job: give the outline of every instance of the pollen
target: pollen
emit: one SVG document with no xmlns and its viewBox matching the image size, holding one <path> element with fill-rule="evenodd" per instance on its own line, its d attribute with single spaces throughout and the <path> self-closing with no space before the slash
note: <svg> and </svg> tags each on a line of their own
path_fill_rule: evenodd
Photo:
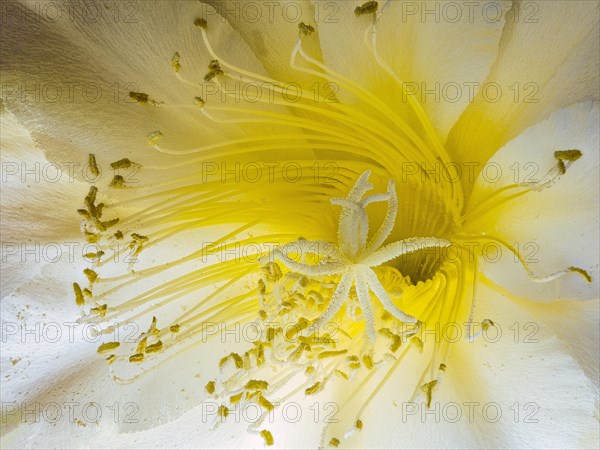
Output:
<svg viewBox="0 0 600 450">
<path fill-rule="evenodd" d="M 174 71 L 177 73 L 181 70 L 180 58 L 180 54 L 177 52 L 175 52 L 171 60 L 171 65 Z"/>
<path fill-rule="evenodd" d="M 97 352 L 100 353 L 105 353 L 112 350 L 117 348 L 121 345 L 120 342 L 108 342 L 102 344 L 97 348 Z"/>
<path fill-rule="evenodd" d="M 144 354 L 142 353 L 137 353 L 135 354 L 130 356 L 129 358 L 129 362 L 134 363 L 140 363 L 144 361 Z"/>
<path fill-rule="evenodd" d="M 265 443 L 265 445 L 270 446 L 274 445 L 274 440 L 271 432 L 267 430 L 262 430 L 261 429 L 260 434 L 263 438 Z"/>
<path fill-rule="evenodd" d="M 132 166 L 139 166 L 138 164 L 133 162 L 129 159 L 128 158 L 124 158 L 122 159 L 117 161 L 110 164 L 111 168 L 114 170 L 123 169 L 127 169 L 131 167 Z"/>
<path fill-rule="evenodd" d="M 89 154 L 88 157 L 88 164 L 90 172 L 95 176 L 99 176 L 100 175 L 100 171 L 96 161 L 95 155 L 93 154 Z"/>
<path fill-rule="evenodd" d="M 313 26 L 305 24 L 304 22 L 300 22 L 298 26 L 301 36 L 308 36 L 315 32 L 315 28 Z"/>
<path fill-rule="evenodd" d="M 101 324 L 104 336 L 111 334 L 115 322 L 136 321 L 150 326 L 132 342 L 106 342 L 97 351 L 106 354 L 111 376 L 119 383 L 132 383 L 171 358 L 205 354 L 205 342 L 216 337 L 205 330 L 208 323 L 224 324 L 227 329 L 253 320 L 261 330 L 257 340 L 232 353 L 228 350 L 215 356 L 216 375 L 203 389 L 220 404 L 218 415 L 224 421 L 237 403 L 257 402 L 263 415 L 251 428 L 254 433 L 275 407 L 297 393 L 313 396 L 332 385 L 346 387 L 349 394 L 340 401 L 340 408 L 350 412 L 345 436 L 362 429 L 367 409 L 398 372 L 413 391 L 413 400 L 423 396 L 430 407 L 434 390 L 441 389 L 451 345 L 437 329 L 449 323 L 472 323 L 477 284 L 482 278 L 476 253 L 467 244 L 495 241 L 516 255 L 533 282 L 544 282 L 571 273 L 592 281 L 589 272 L 572 266 L 549 276 L 536 276 L 518 249 L 490 234 L 481 235 L 479 226 L 496 208 L 519 196 L 544 189 L 569 176 L 568 167 L 583 156 L 579 150 L 559 150 L 553 154 L 557 164 L 537 183 L 522 182 L 500 188 L 477 205 L 466 207 L 462 186 L 423 173 L 406 183 L 396 184 L 403 177 L 401 161 L 415 161 L 421 169 L 437 163 L 446 167 L 453 162 L 417 98 L 407 95 L 407 104 L 397 109 L 379 98 L 388 93 L 374 85 L 364 86 L 334 70 L 303 47 L 318 28 L 303 22 L 288 30 L 298 35 L 286 65 L 292 70 L 323 81 L 356 98 L 356 102 L 335 102 L 321 94 L 300 94 L 297 102 L 286 101 L 286 83 L 235 65 L 214 50 L 207 20 L 190 16 L 210 56 L 205 80 L 227 101 L 237 94 L 223 88 L 227 82 L 266 86 L 273 96 L 259 99 L 260 107 L 232 102 L 207 102 L 197 95 L 204 90 L 202 80 L 185 79 L 181 61 L 194 61 L 194 56 L 170 52 L 162 63 L 173 68 L 172 76 L 190 89 L 177 105 L 161 103 L 163 110 L 178 111 L 204 128 L 208 121 L 240 132 L 216 142 L 202 135 L 179 147 L 159 131 L 143 130 L 159 164 L 145 168 L 158 173 L 155 184 L 128 185 L 123 175 L 115 175 L 103 203 L 97 203 L 98 189 L 92 185 L 78 214 L 85 239 L 98 245 L 86 271 L 90 290 L 74 283 L 75 300 L 88 321 Z M 206 162 L 226 166 L 268 154 L 282 166 L 295 154 L 303 175 L 294 184 L 279 173 L 257 182 L 204 179 Z M 402 91 L 404 84 L 377 51 L 377 21 L 394 2 L 366 1 L 354 11 L 367 28 L 363 35 L 374 64 L 389 74 Z M 206 229 L 225 250 L 256 245 L 251 256 L 228 260 L 196 239 L 169 247 L 172 239 L 197 231 L 201 237 Z M 324 183 L 322 173 L 306 176 L 321 165 L 323 152 L 333 155 L 337 171 Z M 159 106 L 146 92 L 129 92 L 132 103 Z M 125 157 L 110 164 L 112 171 L 141 166 Z M 120 250 L 137 260 L 117 273 Z M 418 358 L 425 363 L 414 374 L 404 362 L 405 358 Z M 342 442 L 323 431 L 321 446 L 337 447 Z M 447 258 L 449 246 L 458 246 L 466 256 Z M 90 173 L 101 172 L 94 155 L 89 155 Z M 260 431 L 267 446 L 274 442 L 270 431 Z M 183 253 L 177 257 L 160 250 L 173 247 Z M 157 317 L 170 317 L 159 329 Z M 488 318 L 481 323 L 482 328 L 495 325 Z M 183 168 L 186 175 L 173 176 Z M 109 215 L 119 210 L 119 218 Z"/>
<path fill-rule="evenodd" d="M 78 306 L 82 306 L 85 304 L 85 300 L 81 288 L 78 283 L 73 283 L 74 292 L 75 292 L 76 303 Z"/>
<path fill-rule="evenodd" d="M 212 395 L 215 391 L 216 387 L 215 386 L 215 381 L 210 381 L 205 385 L 205 389 L 208 394 Z"/>
<path fill-rule="evenodd" d="M 373 14 L 377 12 L 378 8 L 378 2 L 376 1 L 369 1 L 358 7 L 356 7 L 354 12 L 356 16 L 360 16 L 368 14 Z"/>
<path fill-rule="evenodd" d="M 121 189 L 125 188 L 125 180 L 123 176 L 121 175 L 115 175 L 109 185 L 111 187 L 115 189 Z"/>
<path fill-rule="evenodd" d="M 196 18 L 194 21 L 194 25 L 203 29 L 207 29 L 208 25 L 207 21 L 205 19 L 201 18 Z"/>
<path fill-rule="evenodd" d="M 568 271 L 576 273 L 582 276 L 588 283 L 592 283 L 592 278 L 588 271 L 585 270 L 580 268 L 571 266 L 572 267 L 568 267 Z"/>
<path fill-rule="evenodd" d="M 129 98 L 141 104 L 146 104 L 150 101 L 149 96 L 148 94 L 140 92 L 135 92 L 131 91 L 130 93 L 129 91 Z"/>
</svg>

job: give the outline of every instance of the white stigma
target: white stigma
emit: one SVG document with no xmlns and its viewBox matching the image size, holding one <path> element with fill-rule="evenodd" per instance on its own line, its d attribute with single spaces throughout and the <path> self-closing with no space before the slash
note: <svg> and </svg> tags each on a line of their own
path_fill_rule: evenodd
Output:
<svg viewBox="0 0 600 450">
<path fill-rule="evenodd" d="M 431 247 L 443 248 L 450 245 L 449 241 L 432 237 L 418 237 L 406 239 L 383 245 L 393 230 L 398 210 L 398 201 L 394 182 L 390 180 L 386 194 L 377 194 L 365 197 L 368 192 L 373 189 L 373 185 L 369 183 L 370 171 L 365 171 L 357 180 L 345 198 L 331 198 L 331 203 L 342 208 L 339 219 L 337 238 L 337 252 L 334 258 L 325 258 L 317 254 L 318 260 L 314 265 L 304 262 L 307 253 L 316 253 L 316 249 L 321 249 L 334 244 L 318 241 L 300 240 L 288 243 L 260 261 L 265 263 L 273 259 L 278 260 L 291 270 L 308 276 L 341 275 L 341 278 L 324 312 L 314 321 L 313 328 L 320 329 L 335 316 L 347 299 L 352 286 L 354 285 L 366 325 L 366 329 L 369 340 L 373 343 L 376 337 L 375 323 L 371 303 L 371 292 L 378 298 L 385 310 L 401 322 L 408 323 L 416 323 L 418 319 L 403 312 L 396 306 L 372 269 L 405 254 Z M 386 216 L 379 228 L 369 240 L 369 220 L 366 207 L 375 202 L 388 202 L 388 208 Z M 296 253 L 300 250 L 301 262 L 291 258 L 286 250 L 293 248 Z"/>
</svg>

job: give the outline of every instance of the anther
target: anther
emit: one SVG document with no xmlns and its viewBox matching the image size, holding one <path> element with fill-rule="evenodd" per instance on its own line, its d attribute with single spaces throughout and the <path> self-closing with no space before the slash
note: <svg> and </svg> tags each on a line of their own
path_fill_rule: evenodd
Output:
<svg viewBox="0 0 600 450">
<path fill-rule="evenodd" d="M 376 1 L 369 1 L 358 7 L 356 7 L 354 12 L 356 16 L 360 16 L 368 14 L 373 14 L 377 12 L 378 8 L 378 2 Z"/>
<path fill-rule="evenodd" d="M 200 18 L 196 18 L 194 21 L 194 25 L 198 27 L 206 30 L 208 26 L 206 19 Z"/>
<path fill-rule="evenodd" d="M 93 154 L 89 154 L 88 157 L 88 163 L 90 171 L 94 176 L 98 176 L 100 173 L 96 160 L 95 155 Z"/>
</svg>

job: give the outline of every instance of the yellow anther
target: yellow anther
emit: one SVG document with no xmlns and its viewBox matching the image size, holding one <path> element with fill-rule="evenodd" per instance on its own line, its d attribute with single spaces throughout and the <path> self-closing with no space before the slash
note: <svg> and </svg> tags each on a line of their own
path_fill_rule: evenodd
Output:
<svg viewBox="0 0 600 450">
<path fill-rule="evenodd" d="M 118 230 L 119 231 L 115 232 L 114 236 L 115 238 L 120 240 L 123 239 L 124 235 L 123 235 L 122 231 Z"/>
<path fill-rule="evenodd" d="M 265 362 L 264 348 L 262 344 L 260 344 L 256 347 L 255 351 L 256 359 L 256 365 L 259 366 L 263 365 Z"/>
<path fill-rule="evenodd" d="M 132 166 L 132 165 L 139 166 L 139 164 L 133 162 L 127 158 L 124 158 L 117 161 L 110 164 L 110 165 L 113 170 L 122 169 L 126 169 Z"/>
<path fill-rule="evenodd" d="M 572 162 L 576 161 L 581 158 L 582 154 L 581 150 L 573 149 L 571 150 L 565 150 L 555 151 L 554 153 L 554 157 L 559 160 L 567 161 Z"/>
<path fill-rule="evenodd" d="M 297 323 L 293 326 L 288 329 L 285 336 L 287 340 L 289 340 L 306 328 L 309 326 L 309 322 L 306 318 L 300 317 Z"/>
<path fill-rule="evenodd" d="M 340 442 L 341 441 L 337 438 L 333 437 L 329 442 L 329 446 L 336 448 L 339 446 Z"/>
<path fill-rule="evenodd" d="M 211 395 L 215 392 L 215 381 L 210 381 L 205 385 L 205 389 L 208 394 Z"/>
<path fill-rule="evenodd" d="M 347 357 L 348 367 L 354 370 L 358 369 L 361 365 L 358 356 L 354 355 Z"/>
<path fill-rule="evenodd" d="M 75 294 L 76 303 L 78 306 L 82 306 L 85 304 L 85 300 L 81 288 L 78 283 L 74 282 L 73 285 L 74 290 Z"/>
<path fill-rule="evenodd" d="M 135 363 L 139 363 L 143 362 L 144 358 L 144 354 L 142 353 L 137 353 L 135 354 L 130 356 L 129 358 L 129 362 Z"/>
<path fill-rule="evenodd" d="M 111 187 L 116 189 L 120 189 L 125 188 L 125 180 L 123 176 L 119 175 L 115 175 L 109 185 Z"/>
<path fill-rule="evenodd" d="M 488 319 L 484 319 L 481 323 L 482 328 L 485 332 L 486 331 L 491 327 L 495 326 L 494 322 L 492 320 Z"/>
<path fill-rule="evenodd" d="M 361 16 L 363 15 L 376 13 L 378 9 L 378 2 L 376 1 L 369 1 L 358 7 L 356 7 L 354 12 L 356 16 Z"/>
<path fill-rule="evenodd" d="M 93 186 L 91 186 L 85 200 L 87 204 L 88 202 L 92 204 L 95 203 L 98 190 L 97 187 Z"/>
<path fill-rule="evenodd" d="M 592 278 L 590 274 L 586 271 L 583 269 L 576 267 L 570 266 L 572 267 L 568 267 L 568 270 L 572 272 L 577 273 L 584 277 L 588 283 L 591 283 L 592 282 Z"/>
<path fill-rule="evenodd" d="M 107 304 L 104 304 L 98 307 L 91 308 L 91 312 L 100 316 L 103 317 L 106 315 L 107 309 Z"/>
<path fill-rule="evenodd" d="M 97 352 L 100 353 L 105 353 L 111 350 L 118 348 L 121 344 L 118 342 L 107 342 L 102 344 L 97 348 Z"/>
<path fill-rule="evenodd" d="M 134 241 L 138 243 L 142 243 L 148 241 L 149 239 L 149 237 L 147 236 L 141 235 L 137 233 L 132 233 L 131 236 Z M 156 317 L 153 317 L 153 323 L 156 324 Z"/>
<path fill-rule="evenodd" d="M 152 336 L 158 335 L 160 331 L 157 327 L 157 319 L 154 315 L 151 322 L 151 323 L 147 331 L 147 335 Z M 131 235 L 133 236 L 135 233 Z M 144 236 L 140 236 L 143 237 L 144 239 Z M 135 235 L 138 236 L 140 235 Z"/>
<path fill-rule="evenodd" d="M 194 25 L 201 28 L 206 29 L 207 29 L 208 25 L 207 21 L 205 19 L 201 18 L 196 18 L 194 21 Z"/>
<path fill-rule="evenodd" d="M 91 283 L 93 283 L 97 281 L 98 277 L 97 273 L 93 270 L 88 268 L 85 268 L 83 272 Z"/>
<path fill-rule="evenodd" d="M 180 58 L 180 54 L 177 52 L 176 51 L 172 57 L 171 62 L 172 67 L 176 73 L 180 71 L 181 69 Z"/>
<path fill-rule="evenodd" d="M 362 430 L 363 426 L 363 424 L 362 419 L 361 421 L 360 419 L 356 421 L 355 426 L 357 430 Z"/>
<path fill-rule="evenodd" d="M 136 349 L 136 353 L 144 353 L 146 349 L 147 343 L 147 337 L 145 337 L 141 339 Z"/>
<path fill-rule="evenodd" d="M 164 136 L 159 130 L 151 132 L 147 135 L 148 142 L 149 140 L 150 145 L 156 145 L 160 139 Z"/>
<path fill-rule="evenodd" d="M 271 446 L 274 444 L 274 440 L 271 432 L 267 430 L 262 430 L 261 429 L 260 434 L 263 438 L 265 442 L 265 445 L 270 446 Z"/>
<path fill-rule="evenodd" d="M 259 380 L 250 380 L 245 386 L 246 391 L 247 390 L 261 390 L 259 391 L 266 390 L 268 387 L 268 383 L 267 381 Z"/>
<path fill-rule="evenodd" d="M 181 327 L 180 326 L 179 324 L 173 324 L 175 325 L 171 325 L 170 328 L 169 328 L 172 333 L 177 333 L 179 332 Z"/>
<path fill-rule="evenodd" d="M 336 369 L 335 371 L 336 375 L 337 375 L 347 380 L 349 379 L 349 376 L 344 372 L 340 370 Z"/>
<path fill-rule="evenodd" d="M 338 356 L 347 353 L 348 349 L 343 349 L 345 350 L 329 351 L 324 351 L 318 354 L 318 359 L 323 359 L 325 358 Z"/>
<path fill-rule="evenodd" d="M 148 94 L 140 92 L 136 92 L 130 91 L 129 94 L 129 98 L 141 104 L 146 104 L 150 101 L 149 96 Z"/>
<path fill-rule="evenodd" d="M 565 162 L 572 163 L 576 161 L 581 158 L 582 154 L 581 150 L 574 149 L 569 150 L 562 150 L 554 152 L 554 156 L 557 161 L 558 171 L 563 175 L 566 173 L 567 165 Z"/>
<path fill-rule="evenodd" d="M 258 399 L 258 404 L 262 407 L 268 411 L 273 411 L 274 409 L 274 405 L 270 402 L 262 395 L 260 395 Z"/>
<path fill-rule="evenodd" d="M 222 358 L 219 363 L 219 367 L 221 368 L 226 364 L 229 359 L 231 359 L 235 362 L 236 369 L 239 369 L 243 368 L 243 360 L 239 354 L 235 353 L 230 353 L 229 355 Z"/>
<path fill-rule="evenodd" d="M 305 395 L 313 395 L 321 391 L 323 387 L 321 382 L 316 382 L 315 384 L 305 390 Z"/>
<path fill-rule="evenodd" d="M 198 107 L 198 108 L 202 108 L 205 106 L 205 102 L 203 98 L 199 97 L 195 97 L 193 101 L 194 105 Z"/>
<path fill-rule="evenodd" d="M 88 163 L 90 172 L 95 176 L 98 176 L 100 173 L 96 160 L 95 155 L 93 154 L 89 154 L 88 157 Z"/>
<path fill-rule="evenodd" d="M 236 404 L 240 402 L 243 396 L 243 392 L 242 392 L 235 395 L 230 396 L 230 398 L 229 400 L 231 404 Z"/>
<path fill-rule="evenodd" d="M 313 26 L 305 24 L 306 23 L 302 22 L 298 24 L 299 31 L 301 36 L 308 36 L 312 34 L 315 30 Z"/>
<path fill-rule="evenodd" d="M 147 346 L 146 351 L 147 354 L 151 353 L 155 353 L 161 351 L 163 347 L 163 345 L 162 341 L 159 340 L 159 341 L 153 344 Z"/>
<path fill-rule="evenodd" d="M 223 418 L 226 418 L 229 414 L 229 409 L 224 405 L 220 405 L 218 411 L 218 415 Z"/>
<path fill-rule="evenodd" d="M 225 74 L 221 67 L 217 59 L 214 60 L 211 60 L 208 66 L 209 72 L 205 75 L 204 80 L 207 82 L 212 80 L 215 76 L 221 75 Z"/>
</svg>

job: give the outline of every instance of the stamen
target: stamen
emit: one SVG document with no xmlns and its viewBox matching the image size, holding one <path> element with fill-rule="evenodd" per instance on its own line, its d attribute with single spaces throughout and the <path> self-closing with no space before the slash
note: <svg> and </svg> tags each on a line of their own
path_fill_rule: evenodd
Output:
<svg viewBox="0 0 600 450">
<path fill-rule="evenodd" d="M 88 165 L 91 173 L 95 176 L 99 176 L 100 172 L 100 171 L 97 164 L 96 159 L 94 154 L 89 154 L 88 157 Z"/>
<path fill-rule="evenodd" d="M 175 52 L 172 58 L 171 63 L 173 69 L 176 73 L 180 72 L 181 68 L 180 59 L 180 54 L 177 52 Z"/>
<path fill-rule="evenodd" d="M 362 5 L 358 7 L 356 7 L 354 12 L 356 16 L 360 16 L 370 14 L 375 14 L 377 11 L 379 6 L 377 1 L 368 1 Z"/>
<path fill-rule="evenodd" d="M 196 18 L 194 21 L 194 25 L 205 30 L 208 28 L 208 24 L 206 20 L 202 18 Z"/>
<path fill-rule="evenodd" d="M 298 26 L 300 35 L 305 37 L 310 35 L 314 33 L 315 31 L 314 27 L 310 25 L 305 24 L 304 22 L 300 22 Z"/>
</svg>

